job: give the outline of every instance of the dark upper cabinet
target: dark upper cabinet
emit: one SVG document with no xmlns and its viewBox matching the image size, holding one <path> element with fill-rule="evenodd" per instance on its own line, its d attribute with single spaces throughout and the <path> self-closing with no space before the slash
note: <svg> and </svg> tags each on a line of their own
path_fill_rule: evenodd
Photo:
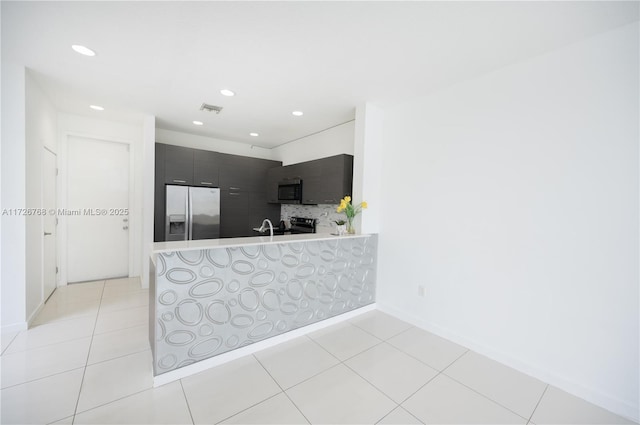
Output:
<svg viewBox="0 0 640 425">
<path fill-rule="evenodd" d="M 300 163 L 298 164 L 294 164 L 284 167 L 285 171 L 284 172 L 284 180 L 298 179 L 302 179 L 304 176 L 304 168 L 305 168 L 303 164 L 307 163 Z"/>
<path fill-rule="evenodd" d="M 200 150 L 194 150 L 193 170 L 194 180 L 194 185 L 209 187 L 219 187 L 219 154 L 216 152 Z"/>
<path fill-rule="evenodd" d="M 321 160 L 315 160 L 299 164 L 297 164 L 300 170 L 298 174 L 301 174 L 302 184 L 302 204 L 316 204 L 323 203 L 320 195 L 326 183 L 325 178 L 322 173 Z"/>
<path fill-rule="evenodd" d="M 267 171 L 266 185 L 265 190 L 266 195 L 268 203 L 279 203 L 278 196 L 278 184 L 285 179 L 285 171 L 286 167 L 274 167 Z"/>
<path fill-rule="evenodd" d="M 154 241 L 165 241 L 165 185 L 172 184 L 212 187 L 221 187 L 221 225 L 220 232 L 222 237 L 241 237 L 254 235 L 252 228 L 259 226 L 264 218 L 270 218 L 276 225 L 280 218 L 280 205 L 267 203 L 270 195 L 266 192 L 265 182 L 271 169 L 281 169 L 282 162 L 239 156 L 157 143 L 156 147 L 155 172 Z M 277 201 L 277 185 L 275 197 Z"/>
<path fill-rule="evenodd" d="M 281 162 L 262 159 L 225 154 L 219 154 L 220 162 L 220 187 L 222 190 L 263 191 L 266 178 L 269 169 L 281 166 Z"/>
<path fill-rule="evenodd" d="M 347 195 L 352 196 L 353 166 L 353 156 L 349 155 L 339 155 L 319 160 L 320 164 L 323 185 L 319 187 L 317 193 L 312 193 L 310 196 L 318 198 L 320 203 L 327 204 L 338 204 L 343 197 Z"/>
<path fill-rule="evenodd" d="M 157 144 L 157 146 L 163 146 L 164 152 L 164 183 L 169 184 L 188 185 L 210 187 L 219 187 L 219 154 L 215 152 L 169 145 Z"/>
<path fill-rule="evenodd" d="M 220 175 L 220 188 L 223 190 L 233 190 L 231 191 L 248 190 L 247 183 L 249 179 L 246 175 L 246 167 L 243 161 L 236 155 L 221 154 L 219 155 Z"/>
<path fill-rule="evenodd" d="M 170 145 L 165 145 L 165 177 L 164 182 L 169 184 L 193 185 L 194 157 L 194 150 L 192 149 Z"/>
<path fill-rule="evenodd" d="M 267 177 L 267 194 L 269 202 L 277 202 L 277 188 L 279 182 L 293 178 L 298 178 L 302 180 L 302 204 L 338 204 L 344 196 L 351 195 L 353 174 L 353 156 L 343 154 L 287 166 L 269 170 Z"/>
</svg>

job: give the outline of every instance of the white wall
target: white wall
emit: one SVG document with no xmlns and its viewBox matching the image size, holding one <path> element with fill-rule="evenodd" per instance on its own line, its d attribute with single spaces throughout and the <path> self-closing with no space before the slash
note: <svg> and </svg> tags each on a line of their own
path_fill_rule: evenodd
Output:
<svg viewBox="0 0 640 425">
<path fill-rule="evenodd" d="M 283 162 L 283 166 L 341 154 L 354 154 L 354 140 L 355 122 L 351 121 L 323 131 L 280 146 L 272 149 L 272 159 Z"/>
<path fill-rule="evenodd" d="M 638 80 L 639 32 L 637 22 L 455 86 L 428 97 L 413 100 L 384 110 L 384 131 L 379 289 L 377 302 L 381 308 L 618 413 L 638 420 L 639 378 L 639 217 Z M 426 297 L 418 297 L 418 284 L 426 288 Z"/>
<path fill-rule="evenodd" d="M 57 112 L 52 103 L 27 71 L 26 76 L 26 128 L 25 132 L 26 142 L 26 208 L 42 208 L 42 166 L 43 150 L 45 146 L 53 152 L 57 152 Z M 43 295 L 43 217 L 39 215 L 31 215 L 26 217 L 26 316 L 28 321 L 32 319 L 34 315 L 44 302 Z"/>
<path fill-rule="evenodd" d="M 67 176 L 66 168 L 67 158 L 67 141 L 69 136 L 78 136 L 118 142 L 128 143 L 133 154 L 133 173 L 129 176 L 132 180 L 132 191 L 130 197 L 130 207 L 129 223 L 131 246 L 130 276 L 140 276 L 142 271 L 143 241 L 143 231 L 144 227 L 143 214 L 144 163 L 143 154 L 143 128 L 142 123 L 137 125 L 63 113 L 59 113 L 58 130 L 59 149 L 58 153 L 59 173 L 59 208 L 67 208 L 67 190 L 66 186 Z M 60 284 L 66 284 L 66 219 L 62 215 L 59 226 L 59 244 Z"/>
<path fill-rule="evenodd" d="M 368 208 L 356 217 L 355 227 L 363 233 L 380 233 L 381 214 L 383 202 L 382 197 L 382 179 L 380 171 L 383 163 L 382 152 L 384 140 L 384 112 L 380 107 L 372 104 L 359 105 L 356 111 L 356 120 L 354 148 L 353 193 L 353 203 L 357 204 L 363 201 L 367 202 Z"/>
<path fill-rule="evenodd" d="M 156 142 L 160 143 L 212 151 L 229 154 L 245 156 L 266 159 L 272 159 L 272 150 L 246 144 L 202 136 L 179 132 L 155 128 Z"/>
<path fill-rule="evenodd" d="M 25 190 L 25 67 L 6 59 L 3 54 L 1 66 L 2 107 L 1 112 L 1 205 L 3 209 L 26 208 Z M 6 332 L 26 329 L 25 284 L 25 254 L 26 244 L 24 216 L 3 214 L 1 218 L 1 250 L 2 254 L 1 275 L 1 315 L 2 331 Z"/>
</svg>

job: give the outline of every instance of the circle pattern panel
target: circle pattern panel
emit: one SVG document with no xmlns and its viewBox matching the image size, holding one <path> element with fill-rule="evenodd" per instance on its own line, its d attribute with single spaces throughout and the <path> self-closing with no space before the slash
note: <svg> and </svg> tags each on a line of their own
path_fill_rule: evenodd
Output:
<svg viewBox="0 0 640 425">
<path fill-rule="evenodd" d="M 375 268 L 377 248 L 377 237 L 373 235 L 340 239 L 273 244 L 235 248 L 222 248 L 158 254 L 155 293 L 157 297 L 153 306 L 157 320 L 154 356 L 154 367 L 156 375 L 334 316 L 373 303 L 375 299 Z"/>
</svg>

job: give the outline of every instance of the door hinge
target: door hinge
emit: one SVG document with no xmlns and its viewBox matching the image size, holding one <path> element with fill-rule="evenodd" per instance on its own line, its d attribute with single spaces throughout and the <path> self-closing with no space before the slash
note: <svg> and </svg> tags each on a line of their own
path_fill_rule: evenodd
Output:
<svg viewBox="0 0 640 425">
<path fill-rule="evenodd" d="M 59 170 L 60 169 L 56 168 L 56 177 L 59 173 Z"/>
<path fill-rule="evenodd" d="M 56 265 L 56 275 L 58 272 L 58 268 Z"/>
</svg>

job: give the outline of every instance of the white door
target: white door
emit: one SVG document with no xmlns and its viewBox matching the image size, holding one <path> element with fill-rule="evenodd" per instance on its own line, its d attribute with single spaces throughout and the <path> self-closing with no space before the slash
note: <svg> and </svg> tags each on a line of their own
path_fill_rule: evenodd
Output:
<svg viewBox="0 0 640 425">
<path fill-rule="evenodd" d="M 67 279 L 69 283 L 128 276 L 129 264 L 128 206 L 129 200 L 129 146 L 125 144 L 94 139 L 75 137 L 68 137 L 68 197 L 67 226 L 68 230 L 67 245 Z"/>
<path fill-rule="evenodd" d="M 57 158 L 55 154 L 44 147 L 42 161 L 42 206 L 48 213 L 42 217 L 43 223 L 43 298 L 45 302 L 55 289 L 57 285 L 57 253 L 56 249 L 57 243 L 57 227 L 56 216 L 51 212 L 57 209 L 56 202 L 57 196 L 56 192 L 57 166 Z"/>
</svg>

